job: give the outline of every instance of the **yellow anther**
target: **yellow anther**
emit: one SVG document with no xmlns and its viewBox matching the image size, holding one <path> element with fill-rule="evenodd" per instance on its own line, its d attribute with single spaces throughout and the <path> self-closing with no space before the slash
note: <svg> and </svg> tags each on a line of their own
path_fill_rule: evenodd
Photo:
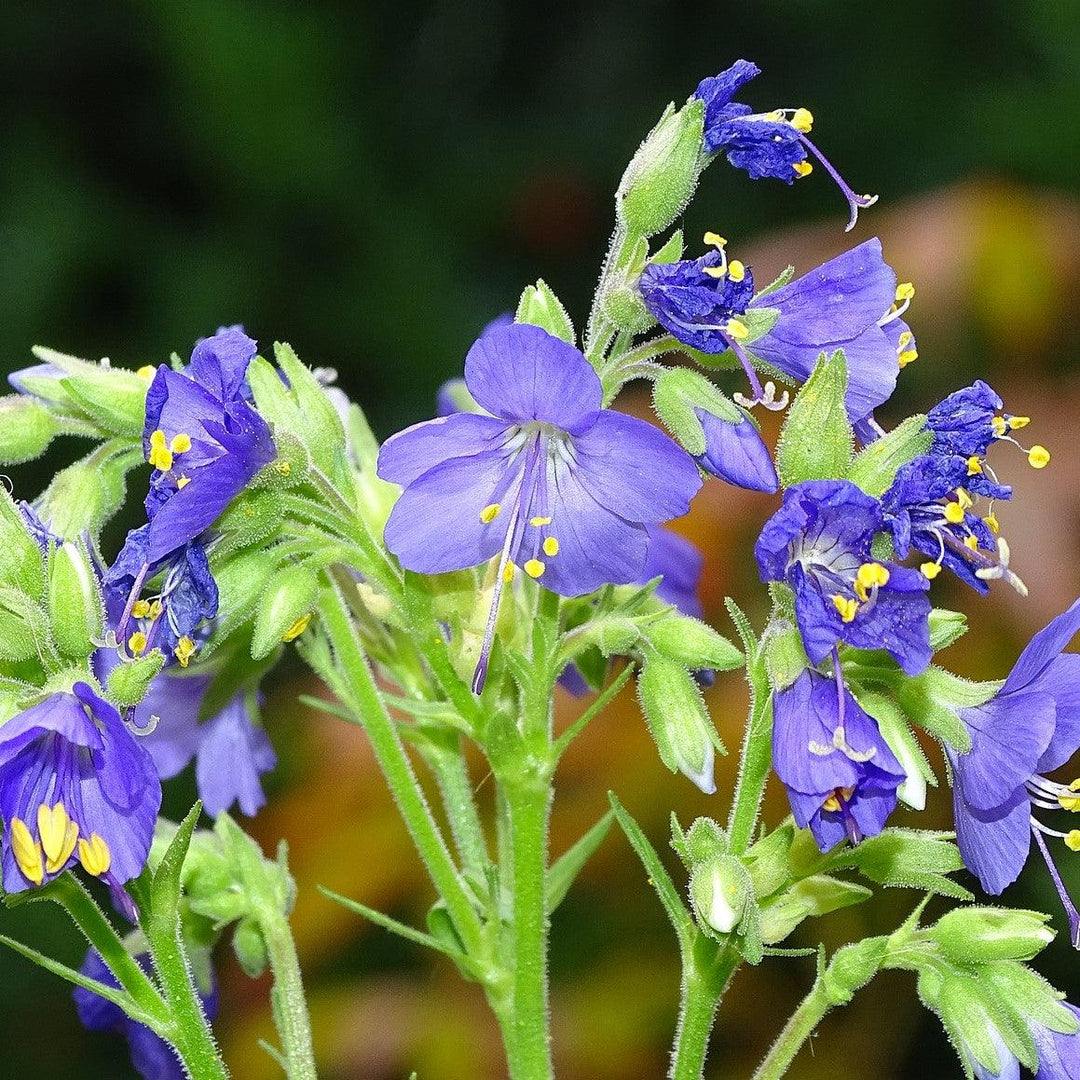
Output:
<svg viewBox="0 0 1080 1080">
<path fill-rule="evenodd" d="M 883 586 L 888 583 L 890 576 L 888 568 L 881 564 L 872 562 L 862 564 L 857 571 L 857 581 L 867 588 L 875 586 Z"/>
<path fill-rule="evenodd" d="M 728 271 L 730 279 L 734 282 L 741 282 L 746 277 L 746 272 L 744 264 L 738 260 L 731 260 L 728 264 Z"/>
<path fill-rule="evenodd" d="M 906 282 L 898 285 L 895 294 L 895 298 L 897 302 L 910 301 L 915 296 L 915 288 L 911 282 Z"/>
<path fill-rule="evenodd" d="M 181 454 L 190 451 L 192 444 L 190 436 L 185 433 L 179 433 L 170 441 L 169 448 L 171 452 L 175 455 Z"/>
<path fill-rule="evenodd" d="M 963 523 L 965 512 L 959 502 L 948 502 L 944 508 L 944 517 L 949 523 L 956 524 Z"/>
<path fill-rule="evenodd" d="M 1030 422 L 1030 417 L 1024 416 L 1010 416 L 1007 420 L 1008 427 L 1013 430 L 1018 430 L 1027 426 Z"/>
<path fill-rule="evenodd" d="M 36 885 L 40 885 L 44 877 L 44 861 L 41 847 L 34 839 L 24 821 L 12 817 L 10 824 L 10 838 L 12 853 L 20 870 L 26 879 Z"/>
<path fill-rule="evenodd" d="M 147 637 L 145 633 L 138 631 L 131 635 L 128 641 L 128 650 L 135 656 L 141 655 L 145 650 L 147 646 Z"/>
<path fill-rule="evenodd" d="M 546 566 L 543 561 L 536 559 L 530 559 L 523 564 L 523 568 L 528 575 L 533 578 L 538 578 L 544 573 Z"/>
<path fill-rule="evenodd" d="M 148 463 L 163 472 L 171 469 L 173 462 L 173 456 L 166 443 L 164 432 L 159 428 L 151 434 L 149 441 L 150 449 L 147 457 Z"/>
<path fill-rule="evenodd" d="M 823 803 L 821 809 L 830 812 L 839 812 L 841 809 L 841 805 L 839 800 L 835 794 L 830 794 Z"/>
<path fill-rule="evenodd" d="M 77 824 L 70 819 L 63 803 L 58 803 L 51 808 L 45 803 L 39 805 L 37 819 L 41 843 L 46 859 L 46 870 L 50 873 L 56 873 L 62 869 L 72 855 L 76 845 L 79 830 Z"/>
<path fill-rule="evenodd" d="M 137 376 L 147 380 L 152 380 L 157 370 L 154 365 L 145 365 L 136 370 Z"/>
<path fill-rule="evenodd" d="M 1000 524 L 995 514 L 991 510 L 983 519 L 984 523 L 986 524 L 993 534 L 997 535 L 1000 531 Z"/>
<path fill-rule="evenodd" d="M 858 610 L 859 605 L 855 598 L 847 598 L 841 595 L 837 594 L 831 597 L 834 604 L 844 623 L 849 623 L 853 621 Z"/>
<path fill-rule="evenodd" d="M 980 458 L 976 455 L 970 455 L 967 460 L 967 475 L 972 476 L 981 474 L 984 470 Z"/>
<path fill-rule="evenodd" d="M 531 526 L 538 527 L 545 526 L 552 523 L 552 517 L 545 517 L 537 516 L 530 519 L 529 523 Z"/>
<path fill-rule="evenodd" d="M 487 524 L 494 520 L 502 509 L 500 503 L 492 503 L 487 505 L 481 510 L 479 515 L 481 522 Z"/>
<path fill-rule="evenodd" d="M 796 109 L 790 121 L 791 125 L 799 131 L 806 133 L 812 130 L 813 122 L 813 117 L 811 111 L 801 107 Z"/>
<path fill-rule="evenodd" d="M 994 416 L 991 420 L 991 425 L 995 436 L 1000 437 L 1004 435 L 1008 428 L 1008 423 L 1002 416 Z"/>
<path fill-rule="evenodd" d="M 166 447 L 166 442 L 165 435 L 163 429 L 156 429 L 151 435 L 149 441 L 151 447 L 155 448 Z"/>
<path fill-rule="evenodd" d="M 813 164 L 808 161 L 793 163 L 793 170 L 798 177 L 803 178 L 810 175 L 813 171 Z"/>
<path fill-rule="evenodd" d="M 507 562 L 503 570 L 502 577 L 503 582 L 507 584 L 511 583 L 515 575 L 516 568 L 514 562 Z"/>
<path fill-rule="evenodd" d="M 962 509 L 966 510 L 972 506 L 973 502 L 966 490 L 963 488 L 957 488 L 955 492 L 956 497 L 959 504 Z"/>
<path fill-rule="evenodd" d="M 159 619 L 163 611 L 163 603 L 159 600 L 155 600 L 150 603 L 148 615 L 153 620 Z"/>
<path fill-rule="evenodd" d="M 1068 832 L 1064 838 L 1064 842 L 1069 849 L 1075 852 L 1080 850 L 1080 829 L 1073 829 Z"/>
<path fill-rule="evenodd" d="M 727 335 L 736 340 L 745 340 L 749 335 L 749 331 L 746 325 L 738 319 L 730 318 L 727 322 L 725 328 Z"/>
<path fill-rule="evenodd" d="M 1072 812 L 1076 812 L 1080 811 L 1080 795 L 1076 794 L 1067 794 L 1063 793 L 1058 796 L 1058 801 L 1061 807 L 1066 810 Z"/>
<path fill-rule="evenodd" d="M 83 838 L 78 841 L 79 859 L 86 871 L 93 876 L 99 877 L 107 873 L 111 865 L 111 852 L 105 840 L 98 833 L 92 833 L 89 840 Z"/>
<path fill-rule="evenodd" d="M 295 620 L 282 637 L 282 641 L 287 643 L 293 641 L 306 631 L 312 619 L 312 613 L 306 613 Z"/>
<path fill-rule="evenodd" d="M 1039 469 L 1045 468 L 1050 463 L 1050 453 L 1046 448 L 1040 445 L 1036 444 L 1028 451 L 1028 461 L 1032 468 Z"/>
<path fill-rule="evenodd" d="M 902 350 L 898 355 L 898 364 L 901 369 L 907 366 L 918 358 L 918 352 L 914 349 Z"/>
<path fill-rule="evenodd" d="M 174 655 L 182 667 L 186 668 L 189 664 L 191 657 L 196 653 L 196 644 L 186 635 L 180 638 L 174 650 Z"/>
<path fill-rule="evenodd" d="M 900 335 L 897 341 L 897 346 L 903 349 L 913 341 L 913 335 L 911 331 L 903 331 Z"/>
<path fill-rule="evenodd" d="M 149 616 L 151 606 L 149 601 L 139 599 L 133 605 L 131 611 L 133 617 L 141 619 Z"/>
<path fill-rule="evenodd" d="M 964 545 L 973 551 L 978 549 L 978 539 L 974 534 L 970 534 L 964 538 Z"/>
<path fill-rule="evenodd" d="M 703 243 L 710 246 L 714 246 L 721 249 L 725 247 L 728 242 L 727 239 L 712 231 L 706 231 L 703 237 Z"/>
<path fill-rule="evenodd" d="M 941 564 L 931 561 L 923 563 L 920 567 L 921 573 L 929 580 L 933 580 L 940 574 L 941 568 Z"/>
<path fill-rule="evenodd" d="M 1074 780 L 1068 785 L 1069 791 L 1076 792 L 1080 791 L 1080 778 Z"/>
<path fill-rule="evenodd" d="M 715 279 L 722 279 L 726 277 L 728 273 L 728 268 L 725 266 L 719 266 L 715 267 L 703 267 L 702 269 L 705 274 Z"/>
<path fill-rule="evenodd" d="M 560 549 L 560 545 L 557 538 L 550 536 L 544 539 L 542 547 L 544 552 L 548 557 L 555 557 L 558 553 Z"/>
<path fill-rule="evenodd" d="M 177 479 L 177 489 L 181 490 L 185 487 L 190 483 L 191 478 L 182 476 Z"/>
</svg>

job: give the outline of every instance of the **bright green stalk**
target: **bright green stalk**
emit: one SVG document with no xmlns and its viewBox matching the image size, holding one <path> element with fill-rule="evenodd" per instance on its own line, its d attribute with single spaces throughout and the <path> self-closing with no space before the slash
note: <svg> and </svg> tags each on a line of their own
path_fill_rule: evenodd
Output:
<svg viewBox="0 0 1080 1080">
<path fill-rule="evenodd" d="M 684 967 L 680 995 L 680 1014 L 669 1075 L 671 1080 L 702 1080 L 709 1040 L 720 1000 L 739 962 L 739 955 L 733 950 L 717 949 L 711 962 L 703 958 L 684 956 Z"/>
<path fill-rule="evenodd" d="M 257 917 L 265 942 L 273 976 L 272 1001 L 274 1018 L 282 1046 L 288 1080 L 316 1080 L 317 1076 L 312 1041 L 311 1026 L 296 948 L 287 919 L 275 908 L 260 908 Z"/>
<path fill-rule="evenodd" d="M 787 1023 L 763 1062 L 753 1076 L 753 1080 L 778 1080 L 785 1075 L 794 1058 L 829 1010 L 831 1006 L 823 984 L 819 978 Z"/>
<path fill-rule="evenodd" d="M 441 730 L 429 732 L 418 748 L 435 776 L 458 853 L 464 868 L 480 876 L 489 864 L 486 842 L 460 735 L 454 731 Z"/>
</svg>

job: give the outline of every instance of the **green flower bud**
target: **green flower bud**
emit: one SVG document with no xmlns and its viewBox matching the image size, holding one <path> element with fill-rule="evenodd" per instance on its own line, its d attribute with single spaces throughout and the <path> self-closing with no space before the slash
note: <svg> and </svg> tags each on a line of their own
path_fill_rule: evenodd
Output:
<svg viewBox="0 0 1080 1080">
<path fill-rule="evenodd" d="M 703 374 L 688 368 L 671 368 L 664 371 L 654 383 L 653 404 L 659 418 L 676 439 L 691 455 L 700 456 L 706 451 L 705 435 L 697 413 L 699 409 L 734 424 L 743 422 L 747 417 Z"/>
<path fill-rule="evenodd" d="M 60 381 L 72 401 L 108 433 L 129 438 L 141 438 L 145 417 L 147 391 L 150 384 L 148 380 L 131 371 L 98 365 L 87 365 L 88 369 L 77 375 L 70 375 Z"/>
<path fill-rule="evenodd" d="M 776 691 L 785 689 L 794 683 L 802 672 L 811 666 L 806 655 L 801 636 L 796 627 L 784 620 L 771 622 L 763 638 L 763 644 L 766 666 L 771 686 Z"/>
<path fill-rule="evenodd" d="M 963 964 L 982 963 L 998 960 L 1030 961 L 1054 939 L 1055 933 L 1047 924 L 1049 916 L 1031 911 L 972 906 L 953 909 L 942 917 L 927 933 L 949 959 Z"/>
<path fill-rule="evenodd" d="M 651 236 L 668 228 L 689 202 L 697 183 L 702 166 L 704 103 L 694 99 L 677 112 L 671 105 L 641 145 L 625 171 L 616 196 L 617 217 L 634 235 Z"/>
<path fill-rule="evenodd" d="M 234 931 L 232 941 L 233 950 L 245 974 L 252 978 L 259 978 L 266 971 L 269 961 L 266 942 L 258 922 L 252 918 L 245 918 L 238 923 Z"/>
<path fill-rule="evenodd" d="M 682 843 L 686 858 L 692 869 L 696 866 L 709 863 L 728 852 L 728 839 L 726 834 L 716 821 L 710 818 L 700 817 L 694 821 L 686 833 Z"/>
<path fill-rule="evenodd" d="M 265 658 L 284 641 L 292 641 L 306 628 L 317 600 L 318 580 L 314 572 L 304 566 L 290 566 L 279 572 L 262 594 L 256 614 L 251 649 L 252 659 L 259 660 Z"/>
<path fill-rule="evenodd" d="M 769 897 L 787 884 L 790 878 L 790 853 L 795 831 L 794 826 L 789 823 L 780 827 L 753 845 L 746 854 L 745 861 L 754 886 L 755 895 L 759 898 Z"/>
<path fill-rule="evenodd" d="M 109 674 L 106 693 L 110 700 L 120 708 L 134 707 L 142 701 L 152 680 L 161 671 L 166 658 L 160 649 L 155 649 L 146 655 L 118 664 Z"/>
<path fill-rule="evenodd" d="M 43 453 L 60 429 L 60 425 L 48 410 L 39 401 L 20 395 L 0 396 L 0 463 L 8 465 L 17 464 L 35 459 Z"/>
<path fill-rule="evenodd" d="M 649 624 L 644 632 L 652 646 L 660 653 L 689 670 L 729 670 L 741 666 L 743 659 L 742 653 L 728 640 L 699 619 L 683 616 L 674 612 Z"/>
<path fill-rule="evenodd" d="M 0 585 L 0 660 L 15 662 L 28 660 L 39 655 L 51 639 L 51 632 L 48 618 L 42 607 L 19 590 Z"/>
<path fill-rule="evenodd" d="M 872 896 L 872 891 L 860 885 L 825 875 L 815 875 L 798 881 L 775 901 L 762 907 L 761 918 L 762 940 L 768 945 L 785 939 L 805 918 L 827 914 L 835 910 L 862 902 Z"/>
<path fill-rule="evenodd" d="M 753 894 L 752 886 L 746 869 L 736 856 L 718 855 L 710 861 L 701 865 L 691 874 L 689 890 L 697 919 L 702 929 L 715 935 L 726 935 L 735 931 L 742 923 Z"/>
<path fill-rule="evenodd" d="M 1003 1020 L 990 993 L 984 991 L 977 976 L 971 976 L 952 971 L 944 977 L 938 996 L 937 1010 L 958 1051 L 966 1062 L 976 1061 L 992 1075 L 998 1075 L 1008 1059 L 1004 1056 L 1013 1048 L 1006 1044 L 1010 1033 L 1003 1025 Z"/>
<path fill-rule="evenodd" d="M 87 558 L 76 544 L 68 542 L 51 551 L 48 566 L 49 579 L 48 606 L 54 637 L 63 655 L 77 658 L 89 656 L 102 633 L 103 608 L 100 592 Z"/>
<path fill-rule="evenodd" d="M 874 937 L 842 947 L 833 957 L 823 976 L 824 989 L 829 1001 L 834 1005 L 843 1005 L 851 1000 L 855 992 L 867 983 L 880 969 L 886 953 L 887 939 L 883 937 Z"/>
<path fill-rule="evenodd" d="M 933 608 L 929 617 L 929 633 L 931 649 L 935 652 L 945 649 L 959 639 L 967 630 L 967 615 L 946 609 Z"/>
<path fill-rule="evenodd" d="M 565 307 L 546 283 L 541 279 L 534 285 L 527 286 L 521 295 L 515 317 L 515 322 L 537 326 L 569 344 L 575 345 L 576 337 L 573 325 Z"/>
</svg>

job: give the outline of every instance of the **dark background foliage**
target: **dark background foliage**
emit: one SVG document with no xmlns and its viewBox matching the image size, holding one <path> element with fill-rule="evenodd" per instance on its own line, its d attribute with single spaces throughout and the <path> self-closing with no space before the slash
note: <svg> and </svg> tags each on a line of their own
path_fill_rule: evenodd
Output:
<svg viewBox="0 0 1080 1080">
<path fill-rule="evenodd" d="M 17 4 L 5 10 L 0 48 L 0 363 L 5 373 L 27 364 L 33 342 L 129 366 L 158 362 L 224 323 L 240 321 L 265 345 L 285 337 L 308 363 L 333 366 L 381 435 L 429 415 L 434 388 L 455 372 L 478 329 L 542 275 L 582 321 L 612 221 L 611 195 L 627 158 L 669 99 L 683 100 L 701 78 L 746 55 L 766 71 L 744 94 L 757 107 L 808 105 L 816 116 L 815 138 L 857 188 L 883 194 L 850 240 L 880 234 L 900 275 L 920 288 L 911 317 L 922 359 L 903 376 L 895 417 L 974 377 L 989 377 L 1056 455 L 1051 469 L 1033 480 L 1020 455 L 1003 461 L 1021 504 L 1002 514 L 1032 598 L 940 594 L 981 618 L 950 660 L 963 674 L 1001 675 L 1028 634 L 1077 595 L 1078 465 L 1072 448 L 1080 395 L 1076 379 L 1080 69 L 1076 64 L 1080 8 L 1057 0 L 869 4 L 850 0 L 691 4 L 640 0 L 531 4 L 476 0 L 436 3 L 259 0 L 105 1 L 81 5 Z M 419 920 L 428 895 L 358 734 L 291 708 L 302 674 L 286 670 L 271 689 L 269 727 L 283 758 L 272 803 L 254 825 L 265 842 L 288 837 L 303 892 L 296 919 L 328 1078 L 500 1076 L 498 1049 L 475 988 L 312 895 L 317 881 Z M 555 922 L 555 1027 L 564 1078 L 660 1077 L 673 1019 L 677 973 L 663 918 L 622 841 L 613 836 Z M 844 204 L 822 173 L 790 189 L 715 166 L 684 223 L 692 245 L 705 227 L 721 230 L 767 280 L 791 260 L 803 270 L 843 248 Z M 555 844 L 564 846 L 602 810 L 605 788 L 616 787 L 659 844 L 672 806 L 685 818 L 721 810 L 661 770 L 630 699 L 585 739 L 563 778 Z M 801 1057 L 792 1075 L 808 1080 L 853 1067 L 870 1076 L 960 1075 L 944 1041 L 903 979 L 883 979 L 826 1026 L 815 1055 Z M 128 1076 L 119 1040 L 80 1034 L 64 988 L 11 955 L 0 961 L 4 1015 L 0 1078 Z M 774 962 L 741 977 L 717 1037 L 710 1077 L 747 1075 L 807 982 L 806 971 Z M 685 529 L 711 553 L 705 600 L 718 626 L 725 591 L 755 604 L 748 543 L 771 504 L 712 483 Z M 224 954 L 222 1040 L 238 1080 L 277 1075 L 254 1041 L 268 1032 L 264 984 L 249 985 Z M 71 960 L 78 951 L 72 930 L 53 912 L 0 913 L 0 926 Z M 916 898 L 897 891 L 875 908 L 836 915 L 821 928 L 834 941 L 895 925 Z M 711 698 L 729 746 L 737 742 L 742 690 L 727 679 Z M 20 496 L 32 496 L 69 447 L 10 474 Z M 1043 869 L 1034 864 L 1013 900 L 1054 906 Z M 1074 956 L 1059 941 L 1044 968 L 1076 995 Z M 182 779 L 169 794 L 176 813 L 192 791 Z M 930 817 L 945 822 L 943 798 Z"/>
</svg>

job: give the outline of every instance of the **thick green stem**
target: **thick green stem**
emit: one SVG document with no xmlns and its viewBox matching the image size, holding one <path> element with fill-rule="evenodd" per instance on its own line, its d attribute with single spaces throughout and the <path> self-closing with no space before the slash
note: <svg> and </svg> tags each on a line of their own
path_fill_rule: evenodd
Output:
<svg viewBox="0 0 1080 1080">
<path fill-rule="evenodd" d="M 771 738 L 772 716 L 771 696 L 766 685 L 755 685 L 752 704 L 743 741 L 740 770 L 730 812 L 728 829 L 730 850 L 733 854 L 742 854 L 748 846 L 754 832 L 771 765 Z"/>
<path fill-rule="evenodd" d="M 739 962 L 738 954 L 731 950 L 720 950 L 712 964 L 704 965 L 684 957 L 684 970 L 681 988 L 679 1019 L 669 1076 L 671 1080 L 702 1080 L 709 1040 L 720 1000 Z"/>
<path fill-rule="evenodd" d="M 479 916 L 471 903 L 424 795 L 393 720 L 388 713 L 374 680 L 346 604 L 339 591 L 334 587 L 324 592 L 320 607 L 323 619 L 337 656 L 345 686 L 351 698 L 350 703 L 366 731 L 378 762 L 415 845 L 467 951 L 473 955 L 481 955 L 482 931 Z"/>
<path fill-rule="evenodd" d="M 788 1021 L 765 1059 L 754 1074 L 753 1080 L 777 1080 L 784 1076 L 798 1052 L 813 1033 L 831 1006 L 823 984 L 819 980 Z"/>
<path fill-rule="evenodd" d="M 317 1076 L 312 1041 L 311 1027 L 298 957 L 288 922 L 279 911 L 260 910 L 258 918 L 267 949 L 274 981 L 272 992 L 273 1013 L 281 1044 L 289 1080 L 316 1080 Z"/>
</svg>

